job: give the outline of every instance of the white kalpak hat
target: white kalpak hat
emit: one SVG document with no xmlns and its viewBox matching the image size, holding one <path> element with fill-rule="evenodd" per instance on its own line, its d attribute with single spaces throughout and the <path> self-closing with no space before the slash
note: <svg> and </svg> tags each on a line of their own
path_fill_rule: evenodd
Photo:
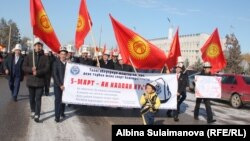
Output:
<svg viewBox="0 0 250 141">
<path fill-rule="evenodd" d="M 210 62 L 204 62 L 203 67 L 206 68 L 212 68 L 212 66 Z"/>
<path fill-rule="evenodd" d="M 98 56 L 102 56 L 103 55 L 102 52 L 98 52 Z"/>
<path fill-rule="evenodd" d="M 65 47 L 67 47 L 67 51 L 71 53 L 74 53 L 75 52 L 74 47 L 74 46 L 70 44 Z"/>
<path fill-rule="evenodd" d="M 110 55 L 110 51 L 109 50 L 105 50 L 104 55 Z"/>
<path fill-rule="evenodd" d="M 97 57 L 98 56 L 98 52 L 94 52 L 94 57 Z"/>
<path fill-rule="evenodd" d="M 43 46 L 43 42 L 39 39 L 41 38 L 35 38 L 34 41 L 34 46 L 37 44 L 39 44 Z"/>
<path fill-rule="evenodd" d="M 118 56 L 118 60 L 122 60 L 122 57 L 120 53 Z"/>
<path fill-rule="evenodd" d="M 14 49 L 13 47 L 13 51 L 18 50 L 20 50 L 21 52 L 22 48 L 21 44 L 17 44 L 16 44 Z"/>
<path fill-rule="evenodd" d="M 119 56 L 119 53 L 117 52 L 113 52 L 113 56 Z"/>
<path fill-rule="evenodd" d="M 88 51 L 87 48 L 82 48 L 81 54 L 82 53 L 87 53 L 88 55 Z"/>
<path fill-rule="evenodd" d="M 183 56 L 179 56 L 177 59 L 177 63 L 184 63 L 184 61 L 182 57 Z"/>
</svg>

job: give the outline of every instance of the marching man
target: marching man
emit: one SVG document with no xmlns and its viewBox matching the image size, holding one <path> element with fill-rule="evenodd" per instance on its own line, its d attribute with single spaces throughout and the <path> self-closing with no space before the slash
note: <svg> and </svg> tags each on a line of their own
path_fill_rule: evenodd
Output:
<svg viewBox="0 0 250 141">
<path fill-rule="evenodd" d="M 5 62 L 4 69 L 6 74 L 9 81 L 9 87 L 11 91 L 13 99 L 16 103 L 18 94 L 19 93 L 20 83 L 23 79 L 24 78 L 24 74 L 22 68 L 23 62 L 24 60 L 22 56 L 21 57 L 21 52 L 22 48 L 21 44 L 16 44 L 15 48 L 13 49 L 14 53 L 13 55 L 9 55 L 6 61 Z"/>
<path fill-rule="evenodd" d="M 35 122 L 39 122 L 40 115 L 41 109 L 41 100 L 43 93 L 43 89 L 45 85 L 45 75 L 48 73 L 49 69 L 49 61 L 47 57 L 44 54 L 42 50 L 43 46 L 43 43 L 37 38 L 35 39 L 34 48 L 34 57 L 33 54 L 29 54 L 24 60 L 23 67 L 24 72 L 27 74 L 27 84 L 26 84 L 29 90 L 30 105 L 31 111 L 31 117 L 35 119 L 34 120 Z"/>
<path fill-rule="evenodd" d="M 194 111 L 194 118 L 195 120 L 199 120 L 198 115 L 199 117 L 199 110 L 201 102 L 204 101 L 205 106 L 207 114 L 207 123 L 212 123 L 217 121 L 213 119 L 213 115 L 210 102 L 210 99 L 204 98 L 197 98 L 196 101 L 196 103 Z M 211 76 L 211 69 L 212 67 L 210 63 L 209 62 L 205 62 L 203 66 L 203 70 L 200 75 Z"/>
<path fill-rule="evenodd" d="M 59 59 L 56 60 L 53 65 L 53 72 L 54 84 L 55 102 L 55 120 L 57 123 L 60 122 L 60 115 L 63 119 L 65 116 L 64 112 L 65 110 L 65 104 L 62 103 L 62 94 L 64 90 L 64 84 L 63 86 L 64 78 L 64 77 L 66 66 L 67 61 L 66 58 L 68 54 L 68 52 L 66 48 L 61 48 L 61 50 L 59 52 Z"/>
</svg>

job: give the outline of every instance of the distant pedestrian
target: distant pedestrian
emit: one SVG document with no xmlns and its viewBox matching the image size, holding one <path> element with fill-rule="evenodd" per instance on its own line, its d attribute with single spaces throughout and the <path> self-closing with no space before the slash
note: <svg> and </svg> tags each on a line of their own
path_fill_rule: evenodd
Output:
<svg viewBox="0 0 250 141">
<path fill-rule="evenodd" d="M 157 82 L 150 82 L 152 83 L 147 83 L 145 89 L 145 93 L 141 96 L 140 101 L 141 106 L 142 104 L 141 113 L 144 125 L 153 125 L 154 123 L 154 119 L 156 111 L 159 109 L 161 102 L 160 104 L 160 100 L 156 93 L 156 90 Z"/>
<path fill-rule="evenodd" d="M 208 98 L 197 98 L 196 101 L 196 103 L 194 111 L 194 118 L 195 120 L 199 120 L 198 115 L 199 117 L 199 111 L 200 105 L 202 101 L 204 102 L 207 114 L 207 123 L 212 123 L 217 121 L 213 119 L 213 115 L 211 106 L 210 101 L 210 99 Z M 210 63 L 209 62 L 205 62 L 203 66 L 203 70 L 200 75 L 211 76 L 211 69 L 212 67 Z"/>
<path fill-rule="evenodd" d="M 30 105 L 31 111 L 31 115 L 33 119 L 34 117 L 35 122 L 39 122 L 40 115 L 41 109 L 41 100 L 43 93 L 43 89 L 45 85 L 45 75 L 48 73 L 49 69 L 49 61 L 47 57 L 44 54 L 42 50 L 43 46 L 43 43 L 38 39 L 36 39 L 34 45 L 34 57 L 35 65 L 34 67 L 33 58 L 33 54 L 30 54 L 25 57 L 23 65 L 23 69 L 24 71 L 27 75 L 27 86 L 29 90 Z"/>
<path fill-rule="evenodd" d="M 20 87 L 20 83 L 23 79 L 24 78 L 24 74 L 22 68 L 23 62 L 24 60 L 21 54 L 22 47 L 21 44 L 16 44 L 15 48 L 14 49 L 14 54 L 8 56 L 8 57 L 5 61 L 4 69 L 7 76 L 7 78 L 9 81 L 9 87 L 11 91 L 12 97 L 15 102 L 17 101 L 17 99 Z"/>
</svg>

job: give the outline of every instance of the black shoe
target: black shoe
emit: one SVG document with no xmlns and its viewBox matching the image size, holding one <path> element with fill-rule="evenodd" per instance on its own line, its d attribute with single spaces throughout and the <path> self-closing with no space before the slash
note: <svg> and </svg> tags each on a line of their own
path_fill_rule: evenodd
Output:
<svg viewBox="0 0 250 141">
<path fill-rule="evenodd" d="M 167 111 L 166 116 L 167 114 L 167 117 L 171 118 L 172 116 L 171 112 Z"/>
<path fill-rule="evenodd" d="M 199 120 L 199 118 L 198 117 L 194 117 L 195 120 Z"/>
<path fill-rule="evenodd" d="M 58 123 L 60 122 L 60 118 L 55 118 L 55 122 Z"/>
<path fill-rule="evenodd" d="M 39 117 L 36 115 L 35 114 L 34 121 L 38 123 L 39 123 Z"/>
<path fill-rule="evenodd" d="M 65 114 L 61 114 L 61 117 L 64 118 L 66 117 Z"/>
<path fill-rule="evenodd" d="M 177 117 L 175 117 L 174 120 L 175 122 L 179 122 L 179 118 Z"/>
<path fill-rule="evenodd" d="M 13 101 L 16 102 L 17 102 L 17 97 L 13 97 Z"/>
<path fill-rule="evenodd" d="M 207 123 L 213 123 L 217 121 L 215 120 L 209 120 L 211 121 L 207 121 Z"/>
</svg>

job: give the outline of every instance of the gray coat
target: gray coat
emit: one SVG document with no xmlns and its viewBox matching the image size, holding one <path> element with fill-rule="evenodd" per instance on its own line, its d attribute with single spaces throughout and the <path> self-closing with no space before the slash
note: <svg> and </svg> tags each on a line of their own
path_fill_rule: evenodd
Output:
<svg viewBox="0 0 250 141">
<path fill-rule="evenodd" d="M 35 58 L 37 74 L 36 76 L 33 76 L 32 72 L 33 62 L 33 58 L 32 54 L 27 55 L 25 58 L 23 65 L 23 70 L 27 76 L 27 81 L 26 85 L 29 87 L 44 87 L 45 83 L 45 74 L 48 73 L 50 67 L 48 57 L 47 57 L 41 52 L 39 53 L 35 53 Z"/>
</svg>

